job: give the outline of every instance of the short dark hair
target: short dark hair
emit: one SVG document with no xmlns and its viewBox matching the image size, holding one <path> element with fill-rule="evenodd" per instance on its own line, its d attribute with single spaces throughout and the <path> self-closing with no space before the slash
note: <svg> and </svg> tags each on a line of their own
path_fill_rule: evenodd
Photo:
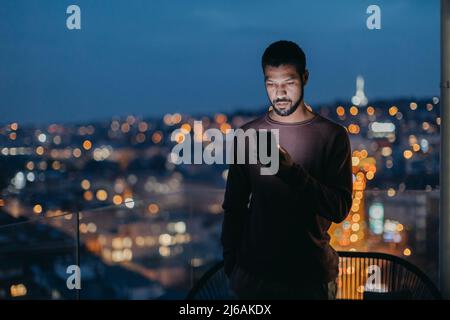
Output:
<svg viewBox="0 0 450 320">
<path fill-rule="evenodd" d="M 262 63 L 263 73 L 266 66 L 272 66 L 277 67 L 281 65 L 294 65 L 297 71 L 300 76 L 305 72 L 306 68 L 306 57 L 304 51 L 295 43 L 291 41 L 284 40 L 280 40 L 269 45 L 264 52 L 262 59 Z"/>
</svg>

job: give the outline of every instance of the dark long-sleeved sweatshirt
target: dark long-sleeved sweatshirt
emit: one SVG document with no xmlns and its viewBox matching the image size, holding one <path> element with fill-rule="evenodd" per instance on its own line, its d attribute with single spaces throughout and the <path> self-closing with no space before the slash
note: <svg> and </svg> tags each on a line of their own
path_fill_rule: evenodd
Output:
<svg viewBox="0 0 450 320">
<path fill-rule="evenodd" d="M 285 123 L 273 120 L 267 111 L 263 116 L 243 125 L 241 129 L 279 129 L 280 145 L 288 151 L 295 164 L 286 171 L 281 170 L 275 175 L 260 175 L 261 164 L 229 164 L 226 190 L 223 203 L 224 215 L 221 238 L 225 263 L 225 272 L 229 275 L 236 264 L 250 273 L 263 279 L 291 284 L 303 284 L 332 281 L 338 276 L 338 255 L 329 243 L 328 230 L 332 222 L 338 223 L 343 221 L 349 213 L 352 202 L 352 179 L 351 148 L 346 128 L 314 112 L 314 118 L 295 123 Z"/>
</svg>

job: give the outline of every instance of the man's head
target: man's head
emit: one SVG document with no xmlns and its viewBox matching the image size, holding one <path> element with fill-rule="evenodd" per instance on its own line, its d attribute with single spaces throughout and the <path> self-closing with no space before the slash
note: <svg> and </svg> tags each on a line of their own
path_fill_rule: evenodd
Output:
<svg viewBox="0 0 450 320">
<path fill-rule="evenodd" d="M 304 87 L 307 83 L 309 74 L 306 68 L 306 58 L 302 49 L 294 42 L 281 40 L 271 44 L 265 51 L 262 57 L 262 66 L 265 78 L 265 83 L 268 96 L 276 113 L 281 116 L 288 116 L 294 112 L 303 100 L 304 92 Z"/>
</svg>

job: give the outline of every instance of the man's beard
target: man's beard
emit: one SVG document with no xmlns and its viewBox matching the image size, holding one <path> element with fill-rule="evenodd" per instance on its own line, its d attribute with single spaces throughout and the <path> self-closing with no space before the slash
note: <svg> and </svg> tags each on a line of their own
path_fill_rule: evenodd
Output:
<svg viewBox="0 0 450 320">
<path fill-rule="evenodd" d="M 273 109 L 276 114 L 280 116 L 288 116 L 294 112 L 295 112 L 299 105 L 300 105 L 301 99 L 301 98 L 288 108 L 282 109 L 277 108 L 275 101 L 273 104 Z M 286 100 L 281 100 L 284 101 Z"/>
<path fill-rule="evenodd" d="M 302 91 L 301 95 L 297 101 L 288 108 L 283 109 L 279 109 L 276 107 L 276 103 L 279 102 L 289 102 L 291 101 L 281 100 L 274 100 L 272 103 L 274 112 L 278 115 L 281 116 L 288 116 L 295 112 L 298 107 L 303 99 L 304 93 L 304 88 L 302 84 Z"/>
</svg>

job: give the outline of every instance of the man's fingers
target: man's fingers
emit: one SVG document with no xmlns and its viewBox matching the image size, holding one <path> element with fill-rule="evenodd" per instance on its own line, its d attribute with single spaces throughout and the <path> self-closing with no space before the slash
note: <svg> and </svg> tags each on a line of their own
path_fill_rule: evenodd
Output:
<svg viewBox="0 0 450 320">
<path fill-rule="evenodd" d="M 280 153 L 280 161 L 282 165 L 290 166 L 292 163 L 292 159 L 290 155 L 286 149 L 285 149 L 280 145 L 278 145 Z"/>
</svg>

